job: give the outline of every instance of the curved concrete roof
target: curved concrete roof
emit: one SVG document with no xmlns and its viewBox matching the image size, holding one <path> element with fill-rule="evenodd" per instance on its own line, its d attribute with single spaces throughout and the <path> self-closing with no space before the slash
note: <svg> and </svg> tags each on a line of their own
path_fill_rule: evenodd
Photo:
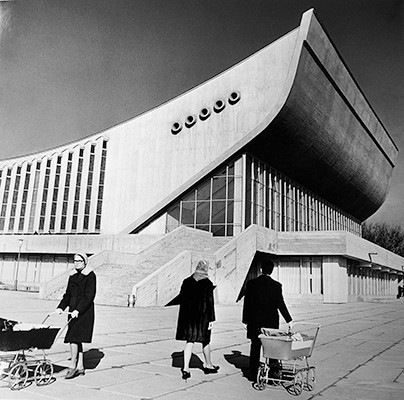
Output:
<svg viewBox="0 0 404 400">
<path fill-rule="evenodd" d="M 308 30 L 301 44 L 298 63 L 290 90 L 284 105 L 269 125 L 250 145 L 250 150 L 256 152 L 271 165 L 278 169 L 362 221 L 374 213 L 384 201 L 388 193 L 390 178 L 397 154 L 397 148 L 359 89 L 337 52 L 312 12 L 308 12 L 303 16 L 301 28 Z"/>
<path fill-rule="evenodd" d="M 218 84 L 225 82 L 229 75 L 234 75 L 239 81 L 248 84 L 249 106 L 240 106 L 238 113 L 244 113 L 243 119 L 228 127 L 225 120 L 219 130 L 225 134 L 232 128 L 233 142 L 222 148 L 220 154 L 191 178 L 127 228 L 125 232 L 137 231 L 177 196 L 233 154 L 243 151 L 248 151 L 362 221 L 374 213 L 383 203 L 389 190 L 390 179 L 397 155 L 398 149 L 366 99 L 331 41 L 317 19 L 313 9 L 303 14 L 299 28 L 212 80 Z M 203 97 L 203 87 L 213 82 L 209 81 L 193 91 L 184 94 L 184 98 Z M 246 119 L 255 117 L 253 122 Z M 218 149 L 222 146 L 218 140 Z"/>
</svg>

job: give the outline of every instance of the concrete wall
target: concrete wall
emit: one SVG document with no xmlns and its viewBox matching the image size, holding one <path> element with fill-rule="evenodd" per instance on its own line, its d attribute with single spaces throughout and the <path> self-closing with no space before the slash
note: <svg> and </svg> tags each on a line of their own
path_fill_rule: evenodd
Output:
<svg viewBox="0 0 404 400">
<path fill-rule="evenodd" d="M 296 32 L 292 32 L 224 73 L 150 112 L 116 127 L 108 131 L 109 158 L 107 168 L 105 202 L 103 226 L 103 232 L 119 232 L 128 226 L 130 221 L 135 221 L 149 211 L 150 216 L 159 210 L 159 204 L 167 200 L 168 195 L 172 198 L 181 193 L 194 181 L 204 176 L 221 162 L 226 160 L 233 152 L 232 148 L 239 142 L 248 141 L 248 135 L 258 127 L 271 109 L 275 107 L 283 88 L 294 47 Z M 183 128 L 176 136 L 171 133 L 172 124 L 177 121 L 183 124 Z M 228 101 L 229 95 L 235 91 L 239 92 L 240 100 L 232 106 Z M 214 105 L 219 98 L 227 105 L 219 114 L 214 111 Z M 210 117 L 203 121 L 198 117 L 201 110 L 206 107 L 212 111 Z M 189 129 L 185 125 L 185 119 L 190 115 L 194 115 L 198 121 Z M 116 193 L 119 193 L 120 201 L 116 203 Z M 131 232 L 129 227 L 125 232 Z"/>
<path fill-rule="evenodd" d="M 136 253 L 165 235 L 143 234 L 145 235 L 4 235 L 0 236 L 0 253 L 12 253 L 16 254 L 20 250 L 21 254 L 32 254 L 36 253 L 51 254 L 73 254 L 77 251 L 84 251 L 89 254 L 93 254 L 106 250 L 124 252 Z M 20 249 L 20 238 L 22 240 Z"/>
<path fill-rule="evenodd" d="M 346 267 L 346 260 L 342 257 L 323 257 L 323 284 L 324 292 L 323 299 L 324 303 L 346 303 L 348 300 L 348 277 Z"/>
<path fill-rule="evenodd" d="M 365 263 L 372 263 L 399 271 L 401 271 L 404 264 L 404 258 L 385 249 L 371 242 L 348 232 L 334 231 L 320 231 L 318 232 L 278 232 L 278 254 L 283 255 L 292 255 L 296 254 L 305 255 L 329 255 L 342 256 Z"/>
</svg>

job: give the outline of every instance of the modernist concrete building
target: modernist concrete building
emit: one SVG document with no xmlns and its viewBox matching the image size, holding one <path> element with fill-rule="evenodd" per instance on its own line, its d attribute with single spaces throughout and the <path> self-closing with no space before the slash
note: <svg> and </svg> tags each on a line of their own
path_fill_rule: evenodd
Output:
<svg viewBox="0 0 404 400">
<path fill-rule="evenodd" d="M 75 251 L 85 249 L 98 276 L 98 303 L 127 305 L 128 294 L 135 294 L 137 305 L 166 305 L 178 292 L 181 280 L 191 272 L 199 258 L 209 259 L 218 303 L 233 303 L 242 297 L 244 281 L 256 275 L 263 256 L 276 261 L 275 277 L 282 282 L 286 297 L 327 302 L 344 302 L 370 298 L 394 296 L 403 274 L 404 259 L 361 238 L 361 223 L 374 213 L 385 200 L 398 149 L 363 94 L 312 10 L 304 14 L 299 27 L 245 60 L 195 88 L 148 112 L 79 141 L 38 153 L 0 161 L 0 280 L 3 288 L 38 291 L 42 297 L 58 296 L 66 281 Z"/>
</svg>

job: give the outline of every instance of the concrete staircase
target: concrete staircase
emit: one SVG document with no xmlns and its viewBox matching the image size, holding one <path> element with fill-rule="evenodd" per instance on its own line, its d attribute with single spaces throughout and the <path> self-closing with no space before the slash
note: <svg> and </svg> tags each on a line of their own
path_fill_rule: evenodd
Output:
<svg viewBox="0 0 404 400">
<path fill-rule="evenodd" d="M 128 295 L 132 293 L 133 286 L 150 275 L 160 267 L 176 257 L 182 252 L 191 250 L 198 249 L 205 253 L 213 253 L 224 244 L 228 242 L 229 238 L 214 238 L 210 233 L 185 227 L 179 227 L 174 231 L 157 240 L 152 244 L 141 251 L 135 254 L 116 252 L 108 252 L 108 256 L 100 258 L 98 262 L 91 260 L 97 256 L 90 257 L 91 267 L 96 271 L 97 279 L 97 289 L 96 304 L 103 304 L 123 306 L 127 306 Z"/>
<path fill-rule="evenodd" d="M 197 251 L 198 247 L 193 247 L 189 250 L 185 250 L 177 256 L 134 285 L 132 292 L 136 299 L 136 306 L 163 306 L 169 303 L 178 294 L 182 280 L 193 272 L 198 261 L 202 258 L 207 259 L 210 264 L 209 276 L 217 287 L 215 291 L 215 302 L 222 304 L 234 304 L 237 300 L 257 251 L 264 253 L 273 253 L 277 246 L 277 237 L 276 232 L 256 225 L 252 225 L 235 238 L 229 238 L 216 242 L 216 250 L 212 247 Z M 211 238 L 216 241 L 219 238 Z"/>
<path fill-rule="evenodd" d="M 253 225 L 236 237 L 213 237 L 211 233 L 186 227 L 180 227 L 168 234 L 160 237 L 136 253 L 112 251 L 103 251 L 92 256 L 89 260 L 89 265 L 95 270 L 97 278 L 97 290 L 96 303 L 101 304 L 121 306 L 128 306 L 128 295 L 134 295 L 136 299 L 136 306 L 163 306 L 168 303 L 178 294 L 182 280 L 193 272 L 198 261 L 203 258 L 208 260 L 210 264 L 210 278 L 217 287 L 215 294 L 217 303 L 226 304 L 234 304 L 238 297 L 257 251 L 267 253 L 275 252 L 277 245 L 277 237 L 276 232 Z M 68 271 L 47 282 L 41 289 L 40 298 L 60 299 L 65 289 L 69 273 Z"/>
</svg>

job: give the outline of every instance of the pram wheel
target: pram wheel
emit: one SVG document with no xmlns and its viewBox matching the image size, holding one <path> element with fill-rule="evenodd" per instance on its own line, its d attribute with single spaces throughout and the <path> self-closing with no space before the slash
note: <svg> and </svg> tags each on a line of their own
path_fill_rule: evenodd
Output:
<svg viewBox="0 0 404 400">
<path fill-rule="evenodd" d="M 8 377 L 8 371 L 10 367 L 10 363 L 6 362 L 1 362 L 0 360 L 0 380 L 2 380 Z"/>
<path fill-rule="evenodd" d="M 269 383 L 275 386 L 277 386 L 281 384 L 282 376 L 282 365 L 281 363 L 277 361 L 278 362 L 272 362 L 269 366 Z"/>
<path fill-rule="evenodd" d="M 47 360 L 42 360 L 44 361 L 40 361 L 36 367 L 34 372 L 34 376 L 35 382 L 37 386 L 43 386 L 49 384 L 53 376 L 53 367 L 52 363 Z"/>
<path fill-rule="evenodd" d="M 28 368 L 26 364 L 27 363 L 20 362 L 12 366 L 8 373 L 9 381 L 9 385 L 11 390 L 19 390 L 25 387 L 28 377 Z"/>
<path fill-rule="evenodd" d="M 315 369 L 314 367 L 310 367 L 307 371 L 306 377 L 306 381 L 304 386 L 304 390 L 311 391 L 314 389 L 316 381 L 316 376 Z"/>
<path fill-rule="evenodd" d="M 265 374 L 265 367 L 260 365 L 257 376 L 257 380 L 253 385 L 254 389 L 259 390 L 261 390 L 260 391 L 265 389 L 265 379 L 266 381 Z"/>
<path fill-rule="evenodd" d="M 296 396 L 301 394 L 303 389 L 303 375 L 301 371 L 297 371 L 294 376 L 293 382 L 292 385 L 287 388 L 288 392 L 291 394 L 296 395 Z"/>
<path fill-rule="evenodd" d="M 280 385 L 283 378 L 282 374 L 282 370 L 280 369 L 278 369 L 274 371 L 270 379 L 271 383 L 275 386 L 279 386 Z"/>
</svg>

